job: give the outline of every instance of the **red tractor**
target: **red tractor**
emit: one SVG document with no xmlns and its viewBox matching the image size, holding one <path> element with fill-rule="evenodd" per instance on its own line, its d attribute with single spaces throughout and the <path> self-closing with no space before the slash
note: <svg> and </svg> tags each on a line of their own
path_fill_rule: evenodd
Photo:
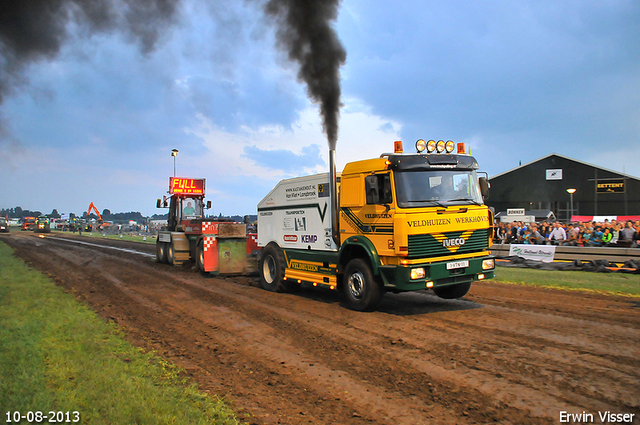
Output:
<svg viewBox="0 0 640 425">
<path fill-rule="evenodd" d="M 169 195 L 157 200 L 157 208 L 169 208 L 167 226 L 159 231 L 156 246 L 156 257 L 158 262 L 179 265 L 193 261 L 201 272 L 216 274 L 244 274 L 247 270 L 247 236 L 245 224 L 204 217 L 204 210 L 211 208 L 211 201 L 204 203 L 205 189 L 205 179 L 170 177 Z"/>
</svg>

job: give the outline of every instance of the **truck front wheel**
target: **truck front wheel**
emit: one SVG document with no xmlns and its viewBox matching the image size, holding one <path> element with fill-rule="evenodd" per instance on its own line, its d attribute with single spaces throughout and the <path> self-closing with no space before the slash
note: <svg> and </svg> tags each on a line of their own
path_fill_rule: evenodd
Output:
<svg viewBox="0 0 640 425">
<path fill-rule="evenodd" d="M 259 262 L 258 268 L 260 273 L 260 284 L 263 289 L 274 292 L 286 292 L 287 288 L 284 284 L 283 280 L 285 272 L 285 262 L 283 252 L 279 247 L 272 245 L 268 245 L 262 252 Z"/>
<path fill-rule="evenodd" d="M 343 282 L 343 291 L 346 303 L 349 308 L 358 311 L 366 311 L 375 308 L 379 303 L 384 295 L 384 288 L 380 281 L 375 278 L 367 262 L 359 258 L 357 258 L 350 261 L 347 265 L 344 273 Z"/>
<path fill-rule="evenodd" d="M 453 299 L 460 298 L 467 294 L 471 286 L 471 282 L 467 282 L 448 286 L 440 287 L 434 287 L 433 289 L 436 295 L 441 298 L 446 299 Z"/>
</svg>

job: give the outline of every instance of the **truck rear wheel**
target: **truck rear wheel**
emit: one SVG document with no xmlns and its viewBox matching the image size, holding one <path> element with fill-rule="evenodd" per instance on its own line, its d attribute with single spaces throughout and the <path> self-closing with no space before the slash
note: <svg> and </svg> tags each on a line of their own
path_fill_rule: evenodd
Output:
<svg viewBox="0 0 640 425">
<path fill-rule="evenodd" d="M 436 295 L 441 298 L 446 299 L 453 299 L 460 298 L 467 294 L 471 286 L 471 282 L 462 283 L 443 287 L 434 287 L 433 289 Z"/>
<path fill-rule="evenodd" d="M 166 243 L 162 242 L 157 242 L 156 245 L 156 258 L 157 262 L 162 263 L 167 263 L 167 250 Z"/>
<path fill-rule="evenodd" d="M 260 284 L 263 289 L 275 292 L 285 292 L 289 289 L 283 280 L 285 272 L 285 261 L 283 251 L 278 247 L 273 245 L 269 245 L 262 251 L 258 266 L 260 274 Z"/>
<path fill-rule="evenodd" d="M 382 284 L 374 276 L 368 263 L 364 259 L 357 258 L 350 261 L 347 265 L 344 274 L 342 287 L 346 303 L 349 308 L 358 311 L 365 311 L 374 309 L 379 303 L 384 295 L 384 289 Z"/>
</svg>

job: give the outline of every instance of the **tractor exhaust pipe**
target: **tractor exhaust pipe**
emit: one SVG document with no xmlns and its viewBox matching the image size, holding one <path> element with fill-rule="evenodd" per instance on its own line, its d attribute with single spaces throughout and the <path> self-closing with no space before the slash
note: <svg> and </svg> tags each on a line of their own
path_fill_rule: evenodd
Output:
<svg viewBox="0 0 640 425">
<path fill-rule="evenodd" d="M 329 162 L 330 196 L 331 221 L 332 223 L 332 238 L 336 246 L 340 247 L 339 228 L 339 216 L 337 192 L 336 160 L 336 149 L 329 149 Z"/>
</svg>

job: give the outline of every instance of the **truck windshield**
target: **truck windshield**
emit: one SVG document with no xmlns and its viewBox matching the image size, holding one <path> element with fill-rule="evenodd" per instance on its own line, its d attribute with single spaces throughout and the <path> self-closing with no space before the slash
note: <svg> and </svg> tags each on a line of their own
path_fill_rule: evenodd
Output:
<svg viewBox="0 0 640 425">
<path fill-rule="evenodd" d="M 478 177 L 474 170 L 427 170 L 423 171 L 395 171 L 395 182 L 397 203 L 400 208 L 410 208 L 434 206 L 443 206 L 472 204 L 481 205 L 483 201 L 478 182 Z"/>
</svg>

